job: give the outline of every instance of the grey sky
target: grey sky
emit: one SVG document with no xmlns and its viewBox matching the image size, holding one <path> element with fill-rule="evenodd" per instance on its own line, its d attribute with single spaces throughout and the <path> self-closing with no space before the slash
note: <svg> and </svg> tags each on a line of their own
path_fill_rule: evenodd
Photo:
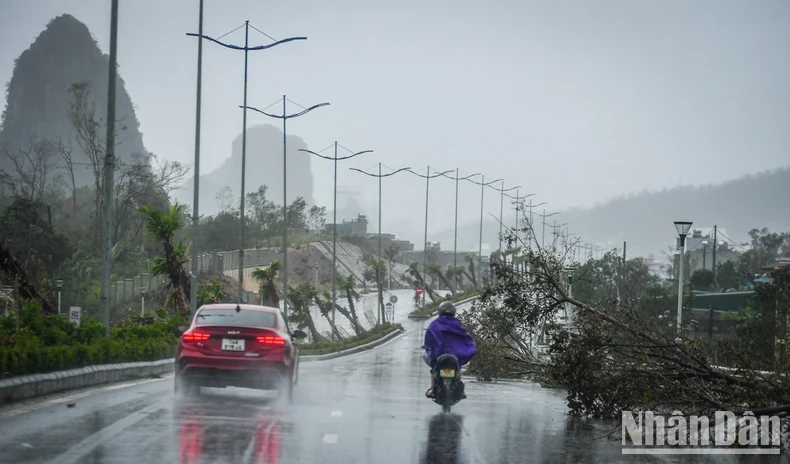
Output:
<svg viewBox="0 0 790 464">
<path fill-rule="evenodd" d="M 379 160 L 394 168 L 431 166 L 505 178 L 508 185 L 519 183 L 555 208 L 590 205 L 623 193 L 678 185 L 714 183 L 789 163 L 790 137 L 790 1 L 770 1 L 431 1 L 404 0 L 396 2 L 356 0 L 272 1 L 206 0 L 205 33 L 218 36 L 250 20 L 253 25 L 276 38 L 305 34 L 310 40 L 250 54 L 249 105 L 264 107 L 285 95 L 306 106 L 326 100 L 333 104 L 289 124 L 289 133 L 299 135 L 316 151 L 336 140 L 354 150 L 373 148 L 377 154 L 341 168 L 340 184 L 367 189 L 371 215 L 375 212 L 375 181 L 346 170 L 349 165 L 367 169 Z M 191 163 L 193 155 L 196 40 L 183 34 L 197 29 L 197 0 L 121 1 L 118 58 L 122 77 L 136 106 L 146 147 L 161 157 Z M 203 173 L 219 165 L 230 153 L 231 141 L 241 130 L 242 54 L 207 43 L 204 48 Z M 88 25 L 104 52 L 109 48 L 109 0 L 0 0 L 0 82 L 10 80 L 14 60 L 54 16 L 68 12 Z M 401 175 L 385 182 L 385 228 L 421 240 L 425 181 Z M 439 179 L 431 190 L 431 231 L 452 227 L 453 183 Z M 327 163 L 314 161 L 316 200 L 331 207 L 331 172 Z M 462 190 L 462 222 L 479 219 L 479 190 L 470 184 Z M 491 192 L 486 210 L 499 212 L 499 201 Z M 232 43 L 244 43 L 242 30 L 227 37 Z M 267 43 L 269 39 L 252 32 L 251 44 Z M 250 114 L 249 124 L 269 122 Z"/>
</svg>

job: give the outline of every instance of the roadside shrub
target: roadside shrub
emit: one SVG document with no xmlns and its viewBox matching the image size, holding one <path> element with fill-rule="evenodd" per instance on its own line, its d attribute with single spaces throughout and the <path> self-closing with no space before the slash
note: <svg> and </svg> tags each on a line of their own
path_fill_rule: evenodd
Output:
<svg viewBox="0 0 790 464">
<path fill-rule="evenodd" d="M 352 337 L 334 342 L 330 341 L 325 341 L 300 345 L 299 349 L 300 355 L 321 355 L 340 351 L 352 348 L 378 340 L 397 330 L 403 330 L 400 324 L 392 324 L 388 323 L 374 327 L 360 336 Z"/>
</svg>

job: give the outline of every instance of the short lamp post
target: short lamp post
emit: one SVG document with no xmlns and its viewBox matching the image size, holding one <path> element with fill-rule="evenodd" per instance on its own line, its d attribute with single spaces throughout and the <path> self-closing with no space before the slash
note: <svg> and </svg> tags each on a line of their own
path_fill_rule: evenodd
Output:
<svg viewBox="0 0 790 464">
<path fill-rule="evenodd" d="M 568 277 L 569 285 L 568 294 L 568 298 L 572 298 L 573 294 L 572 293 L 573 277 L 577 267 L 570 266 L 563 268 Z M 570 302 L 566 302 L 565 307 L 565 319 L 568 319 L 568 312 L 569 314 L 568 307 L 570 306 Z M 572 318 L 568 322 L 569 325 Z M 572 314 L 572 311 L 569 312 Z"/>
<path fill-rule="evenodd" d="M 61 293 L 63 282 L 63 280 L 59 279 L 55 281 L 58 291 L 57 290 L 58 296 L 58 314 L 61 314 Z"/>
<path fill-rule="evenodd" d="M 144 316 L 145 308 L 145 297 L 147 289 L 145 287 L 141 287 L 140 289 L 141 293 L 141 316 Z"/>
<path fill-rule="evenodd" d="M 679 262 L 678 285 L 677 325 L 677 334 L 679 338 L 681 334 L 682 320 L 683 287 L 684 285 L 684 271 L 685 249 L 685 240 L 692 225 L 692 221 L 675 221 L 674 223 L 678 234 L 680 238 L 679 245 Z"/>
</svg>

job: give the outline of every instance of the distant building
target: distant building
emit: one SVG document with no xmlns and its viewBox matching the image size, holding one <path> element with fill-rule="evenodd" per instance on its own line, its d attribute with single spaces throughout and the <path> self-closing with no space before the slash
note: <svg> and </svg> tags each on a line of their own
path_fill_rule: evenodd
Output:
<svg viewBox="0 0 790 464">
<path fill-rule="evenodd" d="M 713 270 L 713 260 L 714 238 L 712 227 L 707 233 L 703 233 L 703 229 L 693 229 L 690 235 L 686 237 L 685 250 L 689 259 L 690 269 L 684 269 L 684 273 L 690 274 L 697 270 L 706 269 Z M 731 261 L 737 260 L 740 254 L 731 248 L 729 242 L 721 239 L 722 237 L 727 235 L 725 229 L 719 229 L 718 243 L 716 247 L 716 266 Z M 676 245 L 679 246 L 679 237 Z"/>
<path fill-rule="evenodd" d="M 399 252 L 414 251 L 414 244 L 407 240 L 397 239 L 394 234 L 382 233 L 381 236 L 381 243 L 382 249 L 387 249 L 393 246 L 397 247 Z M 367 239 L 370 246 L 374 249 L 378 247 L 379 239 L 379 234 L 368 234 Z"/>
<path fill-rule="evenodd" d="M 348 235 L 363 237 L 367 237 L 367 230 L 368 222 L 365 215 L 358 214 L 356 219 L 349 221 L 343 220 L 343 222 L 338 224 L 327 224 L 325 227 L 325 233 L 332 235 L 334 228 L 339 236 Z"/>
</svg>

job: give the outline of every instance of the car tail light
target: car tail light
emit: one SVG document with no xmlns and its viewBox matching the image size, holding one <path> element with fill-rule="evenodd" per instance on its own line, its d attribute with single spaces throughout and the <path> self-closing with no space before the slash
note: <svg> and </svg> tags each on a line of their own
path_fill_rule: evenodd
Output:
<svg viewBox="0 0 790 464">
<path fill-rule="evenodd" d="M 265 336 L 258 336 L 257 339 L 258 343 L 265 346 L 284 346 L 286 342 L 282 337 L 275 335 L 267 335 Z"/>
<path fill-rule="evenodd" d="M 202 332 L 187 332 L 182 335 L 182 340 L 185 342 L 195 342 L 206 341 L 210 338 L 210 334 Z"/>
</svg>

